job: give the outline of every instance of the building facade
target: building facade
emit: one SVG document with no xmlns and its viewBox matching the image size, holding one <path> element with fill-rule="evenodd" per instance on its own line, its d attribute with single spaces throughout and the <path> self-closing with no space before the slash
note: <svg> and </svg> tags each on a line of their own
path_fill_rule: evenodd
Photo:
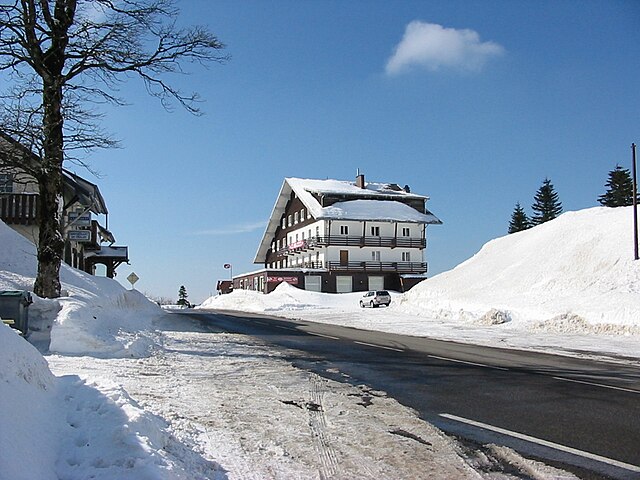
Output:
<svg viewBox="0 0 640 480">
<path fill-rule="evenodd" d="M 268 293 L 283 281 L 307 290 L 338 293 L 379 289 L 405 291 L 424 278 L 428 269 L 424 253 L 427 245 L 426 225 L 443 223 L 425 208 L 428 197 L 411 193 L 409 187 L 385 183 L 366 183 L 363 175 L 358 175 L 356 182 L 286 178 L 280 191 L 254 261 L 265 266 L 260 270 L 234 277 L 234 289 L 249 289 Z"/>
<path fill-rule="evenodd" d="M 105 277 L 114 278 L 116 267 L 129 261 L 127 246 L 114 246 L 115 238 L 108 228 L 108 211 L 105 201 L 96 185 L 69 171 L 63 170 L 63 193 L 60 203 L 60 213 L 65 241 L 64 261 L 71 266 L 95 275 L 97 265 L 103 265 Z M 36 245 L 38 241 L 38 185 L 34 178 L 15 167 L 3 166 L 2 155 L 19 150 L 25 158 L 25 162 L 38 162 L 39 158 L 27 151 L 10 138 L 0 132 L 0 220 Z"/>
</svg>

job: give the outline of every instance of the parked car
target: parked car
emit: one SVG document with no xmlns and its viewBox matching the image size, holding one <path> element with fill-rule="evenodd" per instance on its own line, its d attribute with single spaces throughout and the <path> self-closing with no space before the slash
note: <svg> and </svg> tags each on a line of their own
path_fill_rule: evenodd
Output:
<svg viewBox="0 0 640 480">
<path fill-rule="evenodd" d="M 391 298 L 389 292 L 382 290 L 378 291 L 370 291 L 365 294 L 359 301 L 360 307 L 364 308 L 366 306 L 370 307 L 375 308 L 381 305 L 389 306 L 391 302 Z"/>
</svg>

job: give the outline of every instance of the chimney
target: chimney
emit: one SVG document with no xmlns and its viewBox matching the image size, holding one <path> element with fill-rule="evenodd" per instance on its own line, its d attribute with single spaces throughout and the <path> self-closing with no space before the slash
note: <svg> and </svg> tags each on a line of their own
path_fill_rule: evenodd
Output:
<svg viewBox="0 0 640 480">
<path fill-rule="evenodd" d="M 407 193 L 410 193 L 411 191 L 409 185 L 405 185 L 404 187 L 404 191 Z"/>
<path fill-rule="evenodd" d="M 355 185 L 360 188 L 363 189 L 365 188 L 365 178 L 364 174 L 358 174 L 356 177 Z"/>
</svg>

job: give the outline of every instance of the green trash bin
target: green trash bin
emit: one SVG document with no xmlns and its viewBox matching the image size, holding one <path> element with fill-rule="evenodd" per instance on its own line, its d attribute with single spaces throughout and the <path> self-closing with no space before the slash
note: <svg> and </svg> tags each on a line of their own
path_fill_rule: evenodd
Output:
<svg viewBox="0 0 640 480">
<path fill-rule="evenodd" d="M 24 291 L 5 290 L 0 292 L 0 317 L 4 323 L 8 323 L 12 327 L 20 330 L 23 335 L 26 335 L 28 331 L 28 306 L 33 303 L 30 292 Z"/>
</svg>

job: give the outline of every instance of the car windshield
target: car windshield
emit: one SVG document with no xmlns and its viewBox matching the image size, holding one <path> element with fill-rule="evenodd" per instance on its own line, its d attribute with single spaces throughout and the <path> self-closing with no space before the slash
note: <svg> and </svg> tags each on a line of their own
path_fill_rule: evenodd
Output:
<svg viewBox="0 0 640 480">
<path fill-rule="evenodd" d="M 387 296 L 390 294 L 386 291 L 379 291 L 378 290 L 377 295 L 382 296 Z"/>
</svg>

